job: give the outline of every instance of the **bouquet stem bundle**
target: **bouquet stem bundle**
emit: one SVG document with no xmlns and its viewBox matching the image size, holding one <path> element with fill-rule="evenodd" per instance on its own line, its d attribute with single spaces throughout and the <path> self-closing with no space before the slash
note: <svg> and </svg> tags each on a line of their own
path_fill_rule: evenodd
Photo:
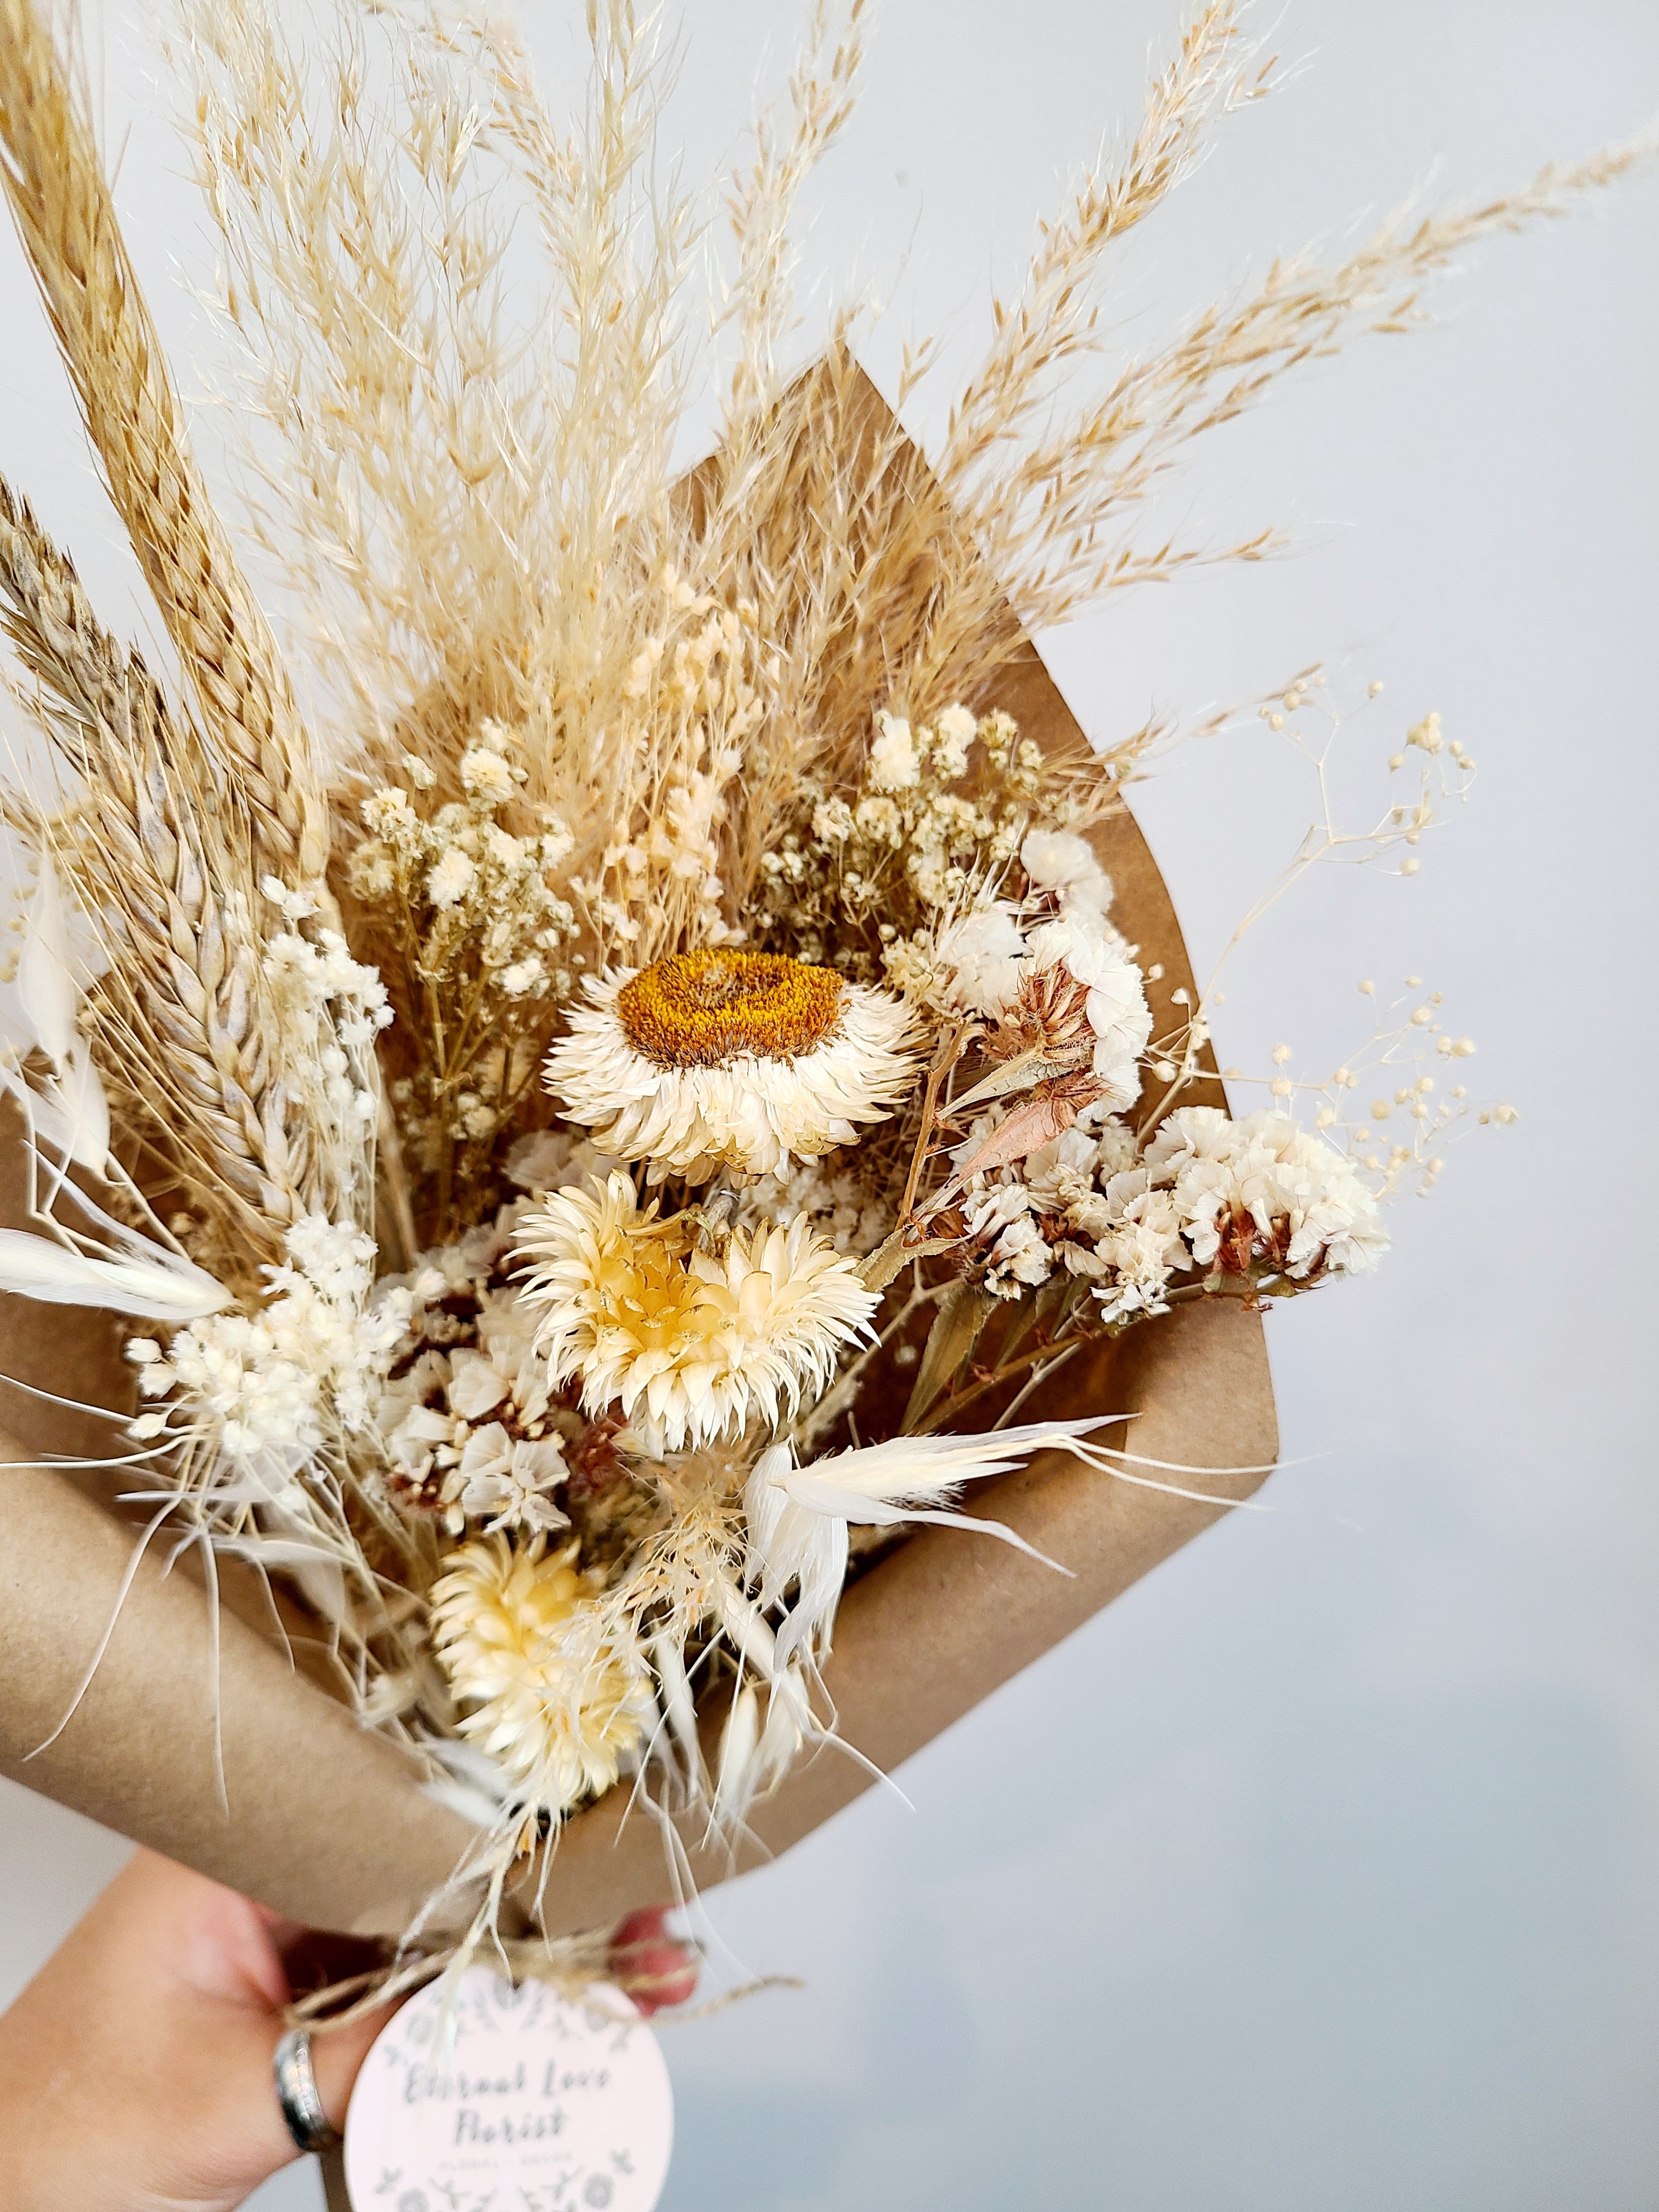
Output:
<svg viewBox="0 0 1659 2212">
<path fill-rule="evenodd" d="M 315 1922 L 465 1930 L 591 1926 L 664 1878 L 686 1887 L 793 1841 L 1260 1483 L 1276 1449 L 1261 1317 L 1272 1305 L 1378 1263 L 1387 1199 L 1432 1183 L 1468 1093 L 1436 1085 L 1469 1050 L 1427 994 L 1322 1085 L 1272 1073 L 1265 1109 L 1231 1121 L 1202 992 L 1123 793 L 1165 728 L 1091 743 L 1046 676 L 1032 635 L 1128 585 L 1268 550 L 1271 530 L 1219 548 L 1137 538 L 1153 489 L 1198 441 L 1354 333 L 1409 326 L 1423 283 L 1474 239 L 1559 213 L 1639 157 L 1622 148 L 1474 210 L 1390 227 L 1335 264 L 1293 259 L 1115 368 L 1094 295 L 1114 246 L 1181 184 L 1218 118 L 1273 88 L 1230 0 L 1194 16 L 1128 145 L 1078 185 L 925 459 L 859 368 L 850 315 L 810 373 L 793 373 L 790 217 L 804 179 L 845 128 L 863 55 L 863 4 L 814 9 L 803 61 L 730 196 L 732 262 L 714 320 L 732 356 L 717 451 L 678 483 L 668 458 L 698 368 L 684 297 L 704 240 L 690 199 L 652 182 L 661 60 L 628 0 L 593 7 L 588 109 L 574 137 L 555 129 L 511 26 L 444 10 L 298 50 L 259 0 L 178 0 L 174 52 L 249 408 L 247 540 L 281 574 L 293 634 L 278 640 L 199 467 L 91 138 L 32 0 L 0 0 L 0 172 L 88 432 L 178 663 L 165 678 L 108 632 L 23 498 L 0 484 L 0 601 L 20 699 L 52 745 L 58 788 L 4 797 L 34 868 L 17 972 L 22 1024 L 0 1064 L 19 1132 L 0 1285 L 74 1315 L 75 1374 L 37 1321 L 12 1371 L 94 1422 L 148 1543 L 198 1565 L 200 1585 L 122 1565 L 123 1535 L 54 1476 L 29 1478 L 9 1765 Z M 1389 763 L 1416 785 L 1359 834 L 1325 818 L 1274 890 L 1340 847 L 1400 870 L 1474 765 L 1426 715 Z M 521 308 L 507 278 L 509 199 L 539 240 L 544 295 Z M 1328 695 L 1310 670 L 1261 709 L 1298 744 Z M 1347 1101 L 1368 1070 L 1401 1122 L 1387 1151 Z M 70 1659 L 104 1604 L 121 1611 L 84 1683 Z M 78 1578 L 82 1611 L 53 1638 L 53 1577 Z M 61 1696 L 75 1711 L 26 1770 L 28 1740 Z"/>
</svg>

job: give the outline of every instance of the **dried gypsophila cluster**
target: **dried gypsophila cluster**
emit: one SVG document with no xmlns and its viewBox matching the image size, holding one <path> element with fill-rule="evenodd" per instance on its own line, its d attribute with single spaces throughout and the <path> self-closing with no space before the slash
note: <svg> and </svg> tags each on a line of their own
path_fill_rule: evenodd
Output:
<svg viewBox="0 0 1659 2212">
<path fill-rule="evenodd" d="M 369 835 L 349 851 L 346 875 L 370 938 L 397 949 L 385 963 L 407 977 L 404 1031 L 424 1042 L 423 1065 L 398 1080 L 395 1093 L 404 1143 L 421 1158 L 435 1164 L 447 1141 L 477 1145 L 506 1122 L 532 1075 L 559 1003 L 572 989 L 577 921 L 574 906 L 554 888 L 575 841 L 554 810 L 538 806 L 524 835 L 513 834 L 501 819 L 530 814 L 521 794 L 528 774 L 514 758 L 522 742 L 504 724 L 486 719 L 457 765 L 463 797 L 422 811 L 436 780 L 433 769 L 411 753 L 404 757 L 403 782 L 387 782 L 361 802 L 361 817 Z"/>
<path fill-rule="evenodd" d="M 1005 870 L 1030 827 L 1045 786 L 1041 753 L 1000 711 L 978 718 L 956 703 L 919 728 L 890 712 L 879 714 L 858 783 L 849 791 L 836 790 L 823 775 L 804 777 L 791 818 L 759 863 L 758 882 L 744 917 L 757 942 L 787 948 L 798 959 L 830 966 L 857 981 L 886 983 L 908 993 L 931 967 L 937 933 Z"/>
<path fill-rule="evenodd" d="M 1374 1065 L 1413 1133 L 1386 1155 L 1295 1127 L 1282 1109 L 1302 1089 L 1275 1054 L 1269 1110 L 1234 1126 L 1197 1104 L 1218 992 L 1153 1036 L 1142 977 L 1085 836 L 1155 732 L 1080 763 L 1047 758 L 994 703 L 1027 635 L 1126 585 L 1266 549 L 1267 532 L 1212 550 L 1122 536 L 1186 445 L 1362 328 L 1398 328 L 1457 246 L 1561 208 L 1635 159 L 1622 149 L 1475 210 L 1384 231 L 1327 269 L 1295 258 L 1109 374 L 1090 288 L 1104 256 L 1192 170 L 1213 118 L 1272 88 L 1230 0 L 1199 10 L 1125 149 L 1079 179 L 923 467 L 859 377 L 843 319 L 817 372 L 792 381 L 789 214 L 804 179 L 844 127 L 861 56 L 860 6 L 820 11 L 783 120 L 764 126 L 731 196 L 732 263 L 719 319 L 735 345 L 717 453 L 687 487 L 668 480 L 689 381 L 680 295 L 701 256 L 689 201 L 652 183 L 660 58 L 631 6 L 592 9 L 594 100 L 574 141 L 554 130 L 510 23 L 385 12 L 393 111 L 350 23 L 301 56 L 263 0 L 179 0 L 189 133 L 220 248 L 221 304 L 253 398 L 252 527 L 301 611 L 297 684 L 215 511 L 88 131 L 33 0 L 0 0 L 0 171 L 102 465 L 178 661 L 171 688 L 98 625 L 67 560 L 0 487 L 0 602 L 38 723 L 72 787 L 54 808 L 9 794 L 6 817 L 40 856 L 19 967 L 26 1026 L 0 1071 L 32 1133 L 35 1229 L 6 1247 L 7 1286 L 149 1322 L 131 1349 L 148 1396 L 132 1441 L 188 1531 L 305 1584 L 365 1714 L 492 1791 L 510 1845 L 663 1746 L 683 1796 L 729 1829 L 826 1724 L 816 1683 L 855 1535 L 954 1514 L 957 1487 L 1047 1443 L 1091 1455 L 1087 1421 L 943 1432 L 1010 1413 L 1079 1344 L 1189 1295 L 1278 1296 L 1374 1261 L 1376 1199 L 1432 1175 L 1462 1093 L 1433 1103 L 1413 1047 L 1465 1057 L 1427 999 L 1326 1086 L 1318 1130 Z M 1427 763 L 1419 791 L 1353 837 L 1325 819 L 1280 883 L 1345 848 L 1406 872 L 1468 758 L 1428 716 L 1395 759 Z M 510 296 L 504 204 L 534 212 L 547 296 Z M 704 1773 L 696 1706 L 731 1695 L 716 1771 Z M 1318 686 L 1301 678 L 1263 712 L 1293 739 Z M 1102 388 L 1058 404 L 1060 374 L 1095 366 Z M 105 1182 L 106 1206 L 57 1171 L 66 1158 Z M 71 918 L 95 940 L 101 975 L 72 956 Z"/>
</svg>

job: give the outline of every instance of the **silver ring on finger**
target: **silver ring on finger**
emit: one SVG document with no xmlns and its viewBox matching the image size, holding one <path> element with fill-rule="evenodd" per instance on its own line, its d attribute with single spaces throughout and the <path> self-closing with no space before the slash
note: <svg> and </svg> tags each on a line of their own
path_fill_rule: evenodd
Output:
<svg viewBox="0 0 1659 2212">
<path fill-rule="evenodd" d="M 301 2152 L 320 2154 L 338 2147 L 343 2140 L 327 2117 L 318 2090 L 312 2063 L 310 2031 L 301 2028 L 285 2033 L 276 2045 L 273 2064 L 277 2100 L 289 2132 Z"/>
</svg>

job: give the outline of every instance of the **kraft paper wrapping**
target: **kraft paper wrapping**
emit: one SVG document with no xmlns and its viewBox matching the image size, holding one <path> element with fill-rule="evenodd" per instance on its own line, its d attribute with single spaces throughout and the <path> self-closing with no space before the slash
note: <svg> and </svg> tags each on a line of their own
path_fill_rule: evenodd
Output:
<svg viewBox="0 0 1659 2212">
<path fill-rule="evenodd" d="M 109 1620 L 131 1551 L 131 1531 L 62 1474 L 1 1471 L 9 1508 L 4 1558 L 0 1770 L 312 1925 L 362 1933 L 396 1931 L 451 1872 L 471 1832 L 423 1795 L 402 1754 L 362 1729 L 290 1660 L 268 1607 L 233 1588 L 222 1611 L 216 1701 L 206 1596 L 199 1581 L 149 1561 L 137 1576 L 89 1694 L 51 1749 L 27 1757 L 58 1724 Z M 1000 1519 L 1073 1572 L 1066 1579 L 988 1538 L 939 1528 L 919 1531 L 854 1584 L 842 1602 L 826 1679 L 843 1738 L 889 1772 L 1225 1510 L 1121 1483 L 1057 1454 L 975 1490 L 973 1512 Z M 1277 1435 L 1261 1321 L 1231 1298 L 1187 1304 L 1071 1363 L 1026 1417 L 1133 1413 L 1131 1426 L 1102 1435 L 1149 1457 L 1219 1472 L 1188 1485 L 1241 1499 L 1263 1478 L 1221 1471 L 1271 1462 Z M 598 1924 L 671 1893 L 661 1835 L 647 1816 L 625 1820 L 626 1786 L 568 1822 L 558 1843 L 539 1916 L 553 1935 Z M 107 1317 L 4 1300 L 0 1370 L 94 1403 L 122 1402 L 126 1388 Z M 1163 976 L 1148 986 L 1157 1035 L 1174 1024 L 1173 990 L 1194 984 L 1168 890 L 1133 819 L 1120 813 L 1095 840 L 1118 892 L 1113 917 Z M 872 1785 L 866 1768 L 830 1747 L 806 1760 L 751 1817 L 756 1843 L 735 1862 L 686 1841 L 690 1869 L 702 1887 L 796 1841 Z M 995 697 L 1045 749 L 1079 738 L 1078 725 L 1029 645 L 995 684 Z M 20 1441 L 1 1461 L 98 1449 L 99 1426 L 10 1393 L 0 1395 L 0 1420 Z M 892 421 L 872 388 L 860 380 L 849 450 Z M 223 1758 L 223 1797 L 213 1761 L 216 1719 Z M 1188 1095 L 1220 1103 L 1218 1083 Z"/>
</svg>

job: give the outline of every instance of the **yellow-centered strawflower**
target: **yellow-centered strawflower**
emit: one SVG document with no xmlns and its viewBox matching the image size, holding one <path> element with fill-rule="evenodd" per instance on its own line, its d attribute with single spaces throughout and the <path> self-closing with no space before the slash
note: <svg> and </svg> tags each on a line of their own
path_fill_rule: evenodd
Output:
<svg viewBox="0 0 1659 2212">
<path fill-rule="evenodd" d="M 575 1544 L 546 1555 L 541 1536 L 521 1548 L 500 1534 L 471 1540 L 449 1557 L 432 1594 L 432 1642 L 462 1711 L 459 1730 L 529 1790 L 536 1804 L 555 1813 L 611 1786 L 654 1721 L 654 1702 L 643 1659 L 613 1637 L 599 1600 L 605 1577 L 599 1570 L 578 1571 Z"/>
<path fill-rule="evenodd" d="M 851 1263 L 799 1218 L 785 1229 L 763 1225 L 711 1234 L 695 1215 L 658 1220 L 654 1206 L 641 1211 L 629 1176 L 617 1170 L 602 1184 L 561 1191 L 522 1219 L 516 1242 L 533 1263 L 521 1295 L 543 1315 L 536 1342 L 546 1353 L 551 1385 L 580 1376 L 584 1409 L 595 1416 L 619 1400 L 624 1417 L 659 1451 L 741 1434 L 754 1417 L 775 1424 L 782 1410 L 823 1389 L 835 1371 L 838 1351 L 865 1330 L 878 1303 Z"/>
<path fill-rule="evenodd" d="M 571 1120 L 593 1127 L 598 1149 L 619 1158 L 647 1160 L 653 1182 L 671 1172 L 702 1182 L 722 1169 L 757 1176 L 857 1141 L 861 1125 L 882 1120 L 914 1079 L 910 1016 L 902 1000 L 780 955 L 704 949 L 588 981 L 589 1004 L 571 1012 L 568 1034 L 550 1052 L 545 1078 Z"/>
</svg>

